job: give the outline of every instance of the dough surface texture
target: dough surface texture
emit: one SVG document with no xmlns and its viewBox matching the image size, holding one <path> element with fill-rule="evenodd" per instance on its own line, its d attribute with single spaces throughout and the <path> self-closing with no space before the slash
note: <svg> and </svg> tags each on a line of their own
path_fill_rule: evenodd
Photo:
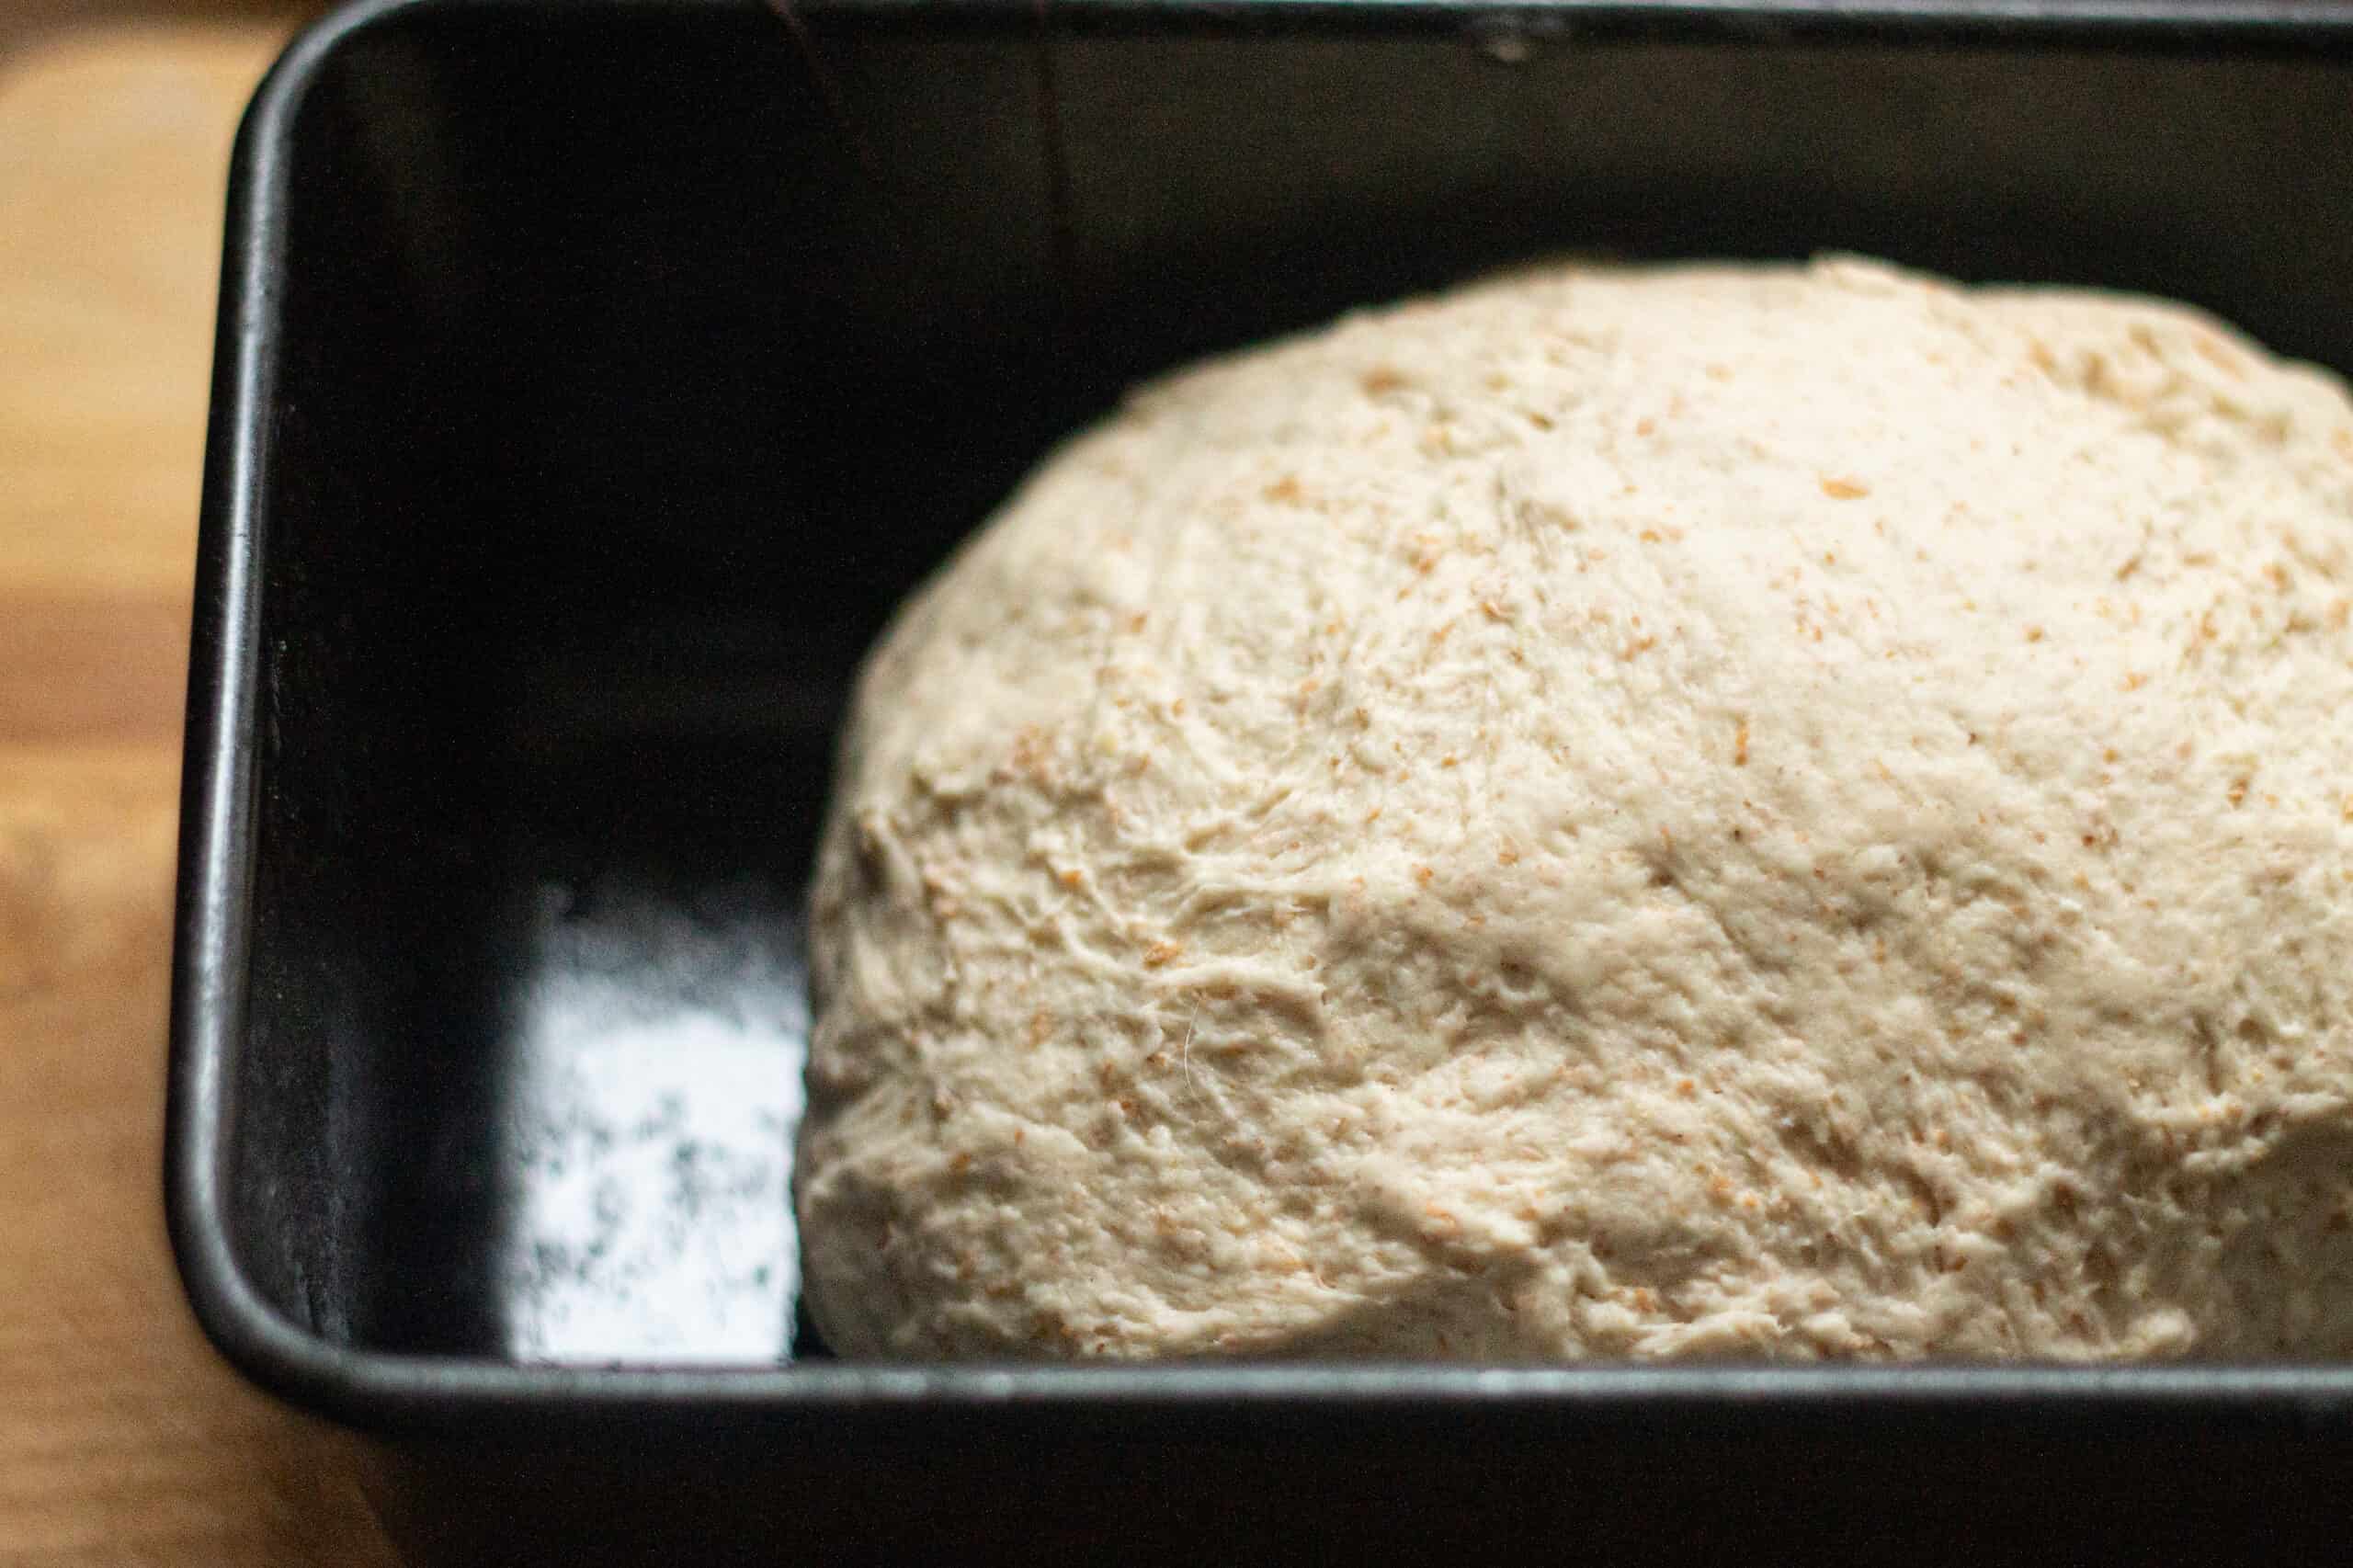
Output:
<svg viewBox="0 0 2353 1568">
<path fill-rule="evenodd" d="M 1380 311 L 1169 376 L 1052 457 L 904 610 L 862 674 L 813 896 L 816 1028 L 796 1189 L 813 1313 L 836 1351 L 880 1357 L 1385 1356 L 1442 1358 L 2338 1356 L 2353 1347 L 2353 401 L 2328 373 L 2282 362 L 2185 307 L 2074 290 L 1966 289 L 1858 259 L 1801 266 L 1537 269 Z"/>
</svg>

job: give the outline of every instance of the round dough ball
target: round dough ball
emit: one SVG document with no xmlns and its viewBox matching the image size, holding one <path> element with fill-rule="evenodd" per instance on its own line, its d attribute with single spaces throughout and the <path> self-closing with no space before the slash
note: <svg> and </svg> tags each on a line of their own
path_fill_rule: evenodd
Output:
<svg viewBox="0 0 2353 1568">
<path fill-rule="evenodd" d="M 1383 1355 L 1439 1358 L 2341 1355 L 2353 1345 L 2353 408 L 2343 386 L 2172 305 L 2056 290 L 1972 290 L 1856 260 L 1802 267 L 1542 269 L 1383 311 L 1172 377 L 1058 454 L 907 608 L 863 675 L 813 900 L 818 1023 L 798 1183 L 813 1310 L 835 1347 L 859 1356 Z"/>
</svg>

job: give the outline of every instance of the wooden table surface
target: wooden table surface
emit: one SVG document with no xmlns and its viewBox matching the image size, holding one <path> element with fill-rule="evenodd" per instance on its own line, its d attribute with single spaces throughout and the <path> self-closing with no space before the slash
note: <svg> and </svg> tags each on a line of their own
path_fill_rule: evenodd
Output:
<svg viewBox="0 0 2353 1568">
<path fill-rule="evenodd" d="M 226 157 L 237 114 L 292 23 L 251 5 L 106 15 L 97 0 L 0 0 L 0 1564 L 368 1564 L 396 1561 L 359 1486 L 357 1448 L 343 1436 L 293 1415 L 239 1381 L 201 1340 L 173 1275 L 160 1210 L 160 1135 L 182 686 Z"/>
</svg>

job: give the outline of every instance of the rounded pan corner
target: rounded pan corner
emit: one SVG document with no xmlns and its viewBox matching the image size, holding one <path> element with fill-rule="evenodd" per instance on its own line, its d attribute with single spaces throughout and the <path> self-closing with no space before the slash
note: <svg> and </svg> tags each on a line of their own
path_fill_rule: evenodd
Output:
<svg viewBox="0 0 2353 1568">
<path fill-rule="evenodd" d="M 239 126 L 234 161 L 242 172 L 256 152 L 283 140 L 301 100 L 326 63 L 356 39 L 404 14 L 446 4 L 448 0 L 353 0 L 314 19 L 295 32 L 256 85 Z"/>
<path fill-rule="evenodd" d="M 347 0 L 296 30 L 256 86 L 241 119 L 233 158 L 230 243 L 233 249 L 239 244 L 238 218 L 276 211 L 274 201 L 241 214 L 238 187 L 272 172 L 305 97 L 324 69 L 341 54 L 370 34 L 415 16 L 439 12 L 528 12 L 545 8 L 546 0 Z M 761 0 L 599 0 L 608 6 L 681 9 L 739 6 Z"/>
<path fill-rule="evenodd" d="M 185 1149 L 188 1134 L 176 1115 L 166 1140 L 165 1200 L 169 1242 L 181 1287 L 199 1327 L 215 1350 L 238 1371 L 258 1386 L 305 1409 L 344 1419 L 361 1413 L 348 1397 L 334 1347 L 312 1336 L 268 1305 L 238 1264 L 210 1181 L 192 1176 Z"/>
</svg>

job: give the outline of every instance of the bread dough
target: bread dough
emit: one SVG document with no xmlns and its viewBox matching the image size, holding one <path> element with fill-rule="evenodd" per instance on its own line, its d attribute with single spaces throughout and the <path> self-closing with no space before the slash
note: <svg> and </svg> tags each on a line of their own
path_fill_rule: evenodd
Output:
<svg viewBox="0 0 2353 1568">
<path fill-rule="evenodd" d="M 862 676 L 813 896 L 818 1022 L 797 1187 L 813 1310 L 827 1341 L 849 1356 L 1384 1355 L 1456 1358 L 2330 1356 L 2353 1349 L 2353 407 L 2343 386 L 2176 305 L 2062 290 L 1968 289 L 1859 260 L 1802 266 L 1536 270 L 1386 310 L 1172 376 L 1055 455 L 905 609 Z"/>
</svg>

